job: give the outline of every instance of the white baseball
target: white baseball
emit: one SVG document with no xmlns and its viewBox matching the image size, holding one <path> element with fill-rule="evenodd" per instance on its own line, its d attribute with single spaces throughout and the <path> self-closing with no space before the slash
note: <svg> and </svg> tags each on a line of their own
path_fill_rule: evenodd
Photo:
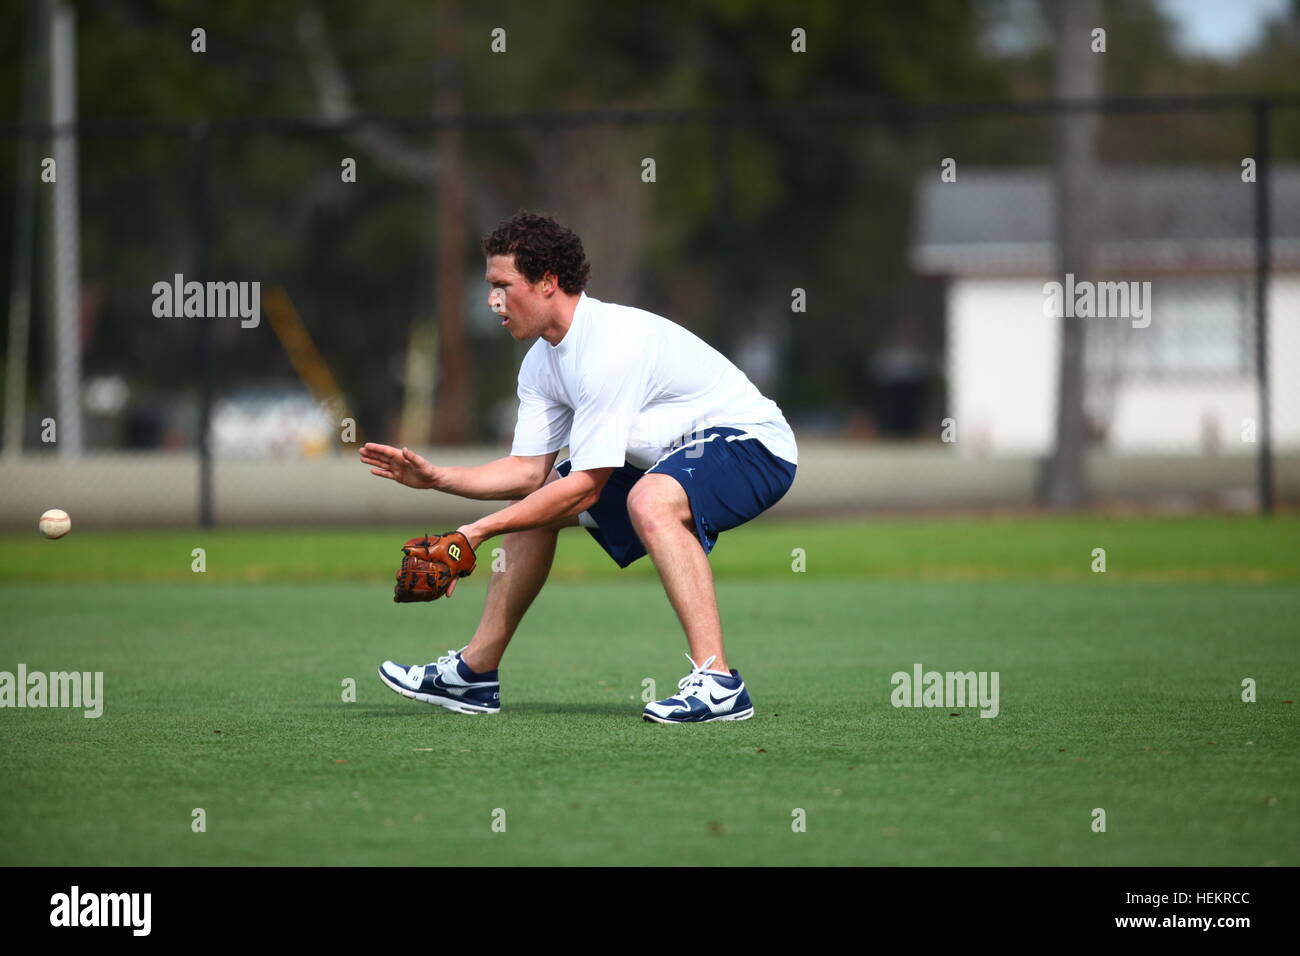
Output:
<svg viewBox="0 0 1300 956">
<path fill-rule="evenodd" d="M 43 513 L 39 521 L 39 529 L 47 538 L 56 539 L 66 535 L 71 529 L 71 520 L 67 513 L 59 509 L 51 509 Z"/>
</svg>

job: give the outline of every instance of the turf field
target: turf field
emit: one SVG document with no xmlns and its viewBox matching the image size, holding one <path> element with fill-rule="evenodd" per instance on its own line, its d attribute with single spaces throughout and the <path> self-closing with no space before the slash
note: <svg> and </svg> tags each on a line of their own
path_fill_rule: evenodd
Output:
<svg viewBox="0 0 1300 956">
<path fill-rule="evenodd" d="M 642 681 L 651 677 L 664 697 L 686 671 L 684 642 L 648 559 L 621 573 L 580 530 L 564 532 L 554 573 L 505 659 L 501 715 L 470 718 L 402 699 L 379 684 L 374 667 L 386 657 L 419 664 L 466 642 L 481 609 L 486 566 L 435 606 L 391 604 L 391 572 L 408 529 L 74 535 L 56 543 L 29 534 L 0 536 L 0 671 L 104 671 L 106 704 L 99 720 L 68 709 L 0 709 L 0 864 L 787 864 L 1298 865 L 1300 854 L 1300 520 L 1291 515 L 1265 523 L 1255 518 L 764 521 L 722 536 L 713 558 L 732 663 L 744 674 L 758 711 L 750 722 L 669 728 L 640 721 Z M 1000 673 L 1000 716 L 983 720 L 974 709 L 891 707 L 891 673 L 924 669 Z M 191 572 L 192 548 L 205 547 L 207 572 Z M 1258 702 L 1240 700 L 1245 677 L 1258 682 Z M 1093 548 L 1106 549 L 1106 573 L 1091 572 Z M 806 572 L 791 571 L 792 548 L 804 548 Z M 1094 807 L 1106 810 L 1106 833 L 1092 832 Z M 206 811 L 206 832 L 191 832 L 193 809 Z M 342 701 L 344 678 L 356 679 L 356 702 Z M 795 809 L 806 812 L 806 832 L 792 831 Z M 496 809 L 504 810 L 505 833 L 492 829 Z"/>
</svg>

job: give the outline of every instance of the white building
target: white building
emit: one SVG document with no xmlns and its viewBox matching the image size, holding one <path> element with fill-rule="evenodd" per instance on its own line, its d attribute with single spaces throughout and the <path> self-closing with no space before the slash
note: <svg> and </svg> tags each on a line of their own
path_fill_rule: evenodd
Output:
<svg viewBox="0 0 1300 956">
<path fill-rule="evenodd" d="M 1150 282 L 1150 325 L 1126 318 L 1073 318 L 1088 323 L 1086 409 L 1100 448 L 1116 453 L 1255 453 L 1258 446 L 1244 440 L 1258 411 L 1255 359 L 1254 191 L 1259 186 L 1241 182 L 1239 168 L 1143 168 L 1102 167 L 1090 210 L 1095 237 L 1095 281 Z M 1057 270 L 1050 170 L 961 170 L 956 183 L 941 183 L 936 176 L 921 183 L 912 262 L 918 273 L 945 277 L 947 412 L 956 422 L 959 453 L 1044 456 L 1053 450 L 1061 319 L 1045 315 L 1045 283 L 1066 281 Z M 1268 292 L 1268 344 L 1274 444 L 1280 450 L 1300 448 L 1300 167 L 1275 167 L 1272 178 L 1272 276 Z"/>
</svg>

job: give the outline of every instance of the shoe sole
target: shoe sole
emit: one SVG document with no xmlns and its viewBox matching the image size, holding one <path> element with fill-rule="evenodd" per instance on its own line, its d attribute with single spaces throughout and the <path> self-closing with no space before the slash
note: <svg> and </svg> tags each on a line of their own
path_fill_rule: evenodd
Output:
<svg viewBox="0 0 1300 956">
<path fill-rule="evenodd" d="M 452 698 L 412 691 L 395 683 L 380 669 L 377 674 L 381 680 L 388 688 L 401 695 L 411 699 L 439 706 L 458 713 L 472 715 L 499 714 L 499 708 L 488 708 L 471 704 Z"/>
<path fill-rule="evenodd" d="M 689 721 L 675 720 L 661 717 L 644 712 L 642 716 L 645 721 L 663 724 L 689 724 L 728 720 L 733 721 L 751 719 L 755 710 L 751 707 L 744 711 L 720 715 L 700 720 Z"/>
</svg>

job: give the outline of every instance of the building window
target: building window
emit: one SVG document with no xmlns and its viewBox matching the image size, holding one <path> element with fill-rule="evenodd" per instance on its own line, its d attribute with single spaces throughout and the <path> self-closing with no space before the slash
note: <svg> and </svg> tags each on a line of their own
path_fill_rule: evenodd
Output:
<svg viewBox="0 0 1300 956">
<path fill-rule="evenodd" d="M 1131 322 L 1120 319 L 1092 319 L 1087 327 L 1087 360 L 1090 373 L 1104 378 L 1139 379 L 1194 378 L 1241 378 L 1253 375 L 1254 321 L 1254 280 L 1246 275 L 1190 278 L 1164 277 L 1150 281 L 1150 326 L 1134 329 Z"/>
</svg>

